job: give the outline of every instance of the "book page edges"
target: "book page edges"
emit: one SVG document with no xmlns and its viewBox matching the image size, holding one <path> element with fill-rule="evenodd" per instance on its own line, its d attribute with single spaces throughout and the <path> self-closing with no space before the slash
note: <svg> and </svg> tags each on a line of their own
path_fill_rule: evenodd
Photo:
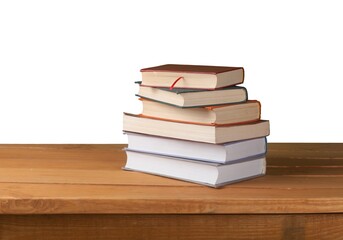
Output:
<svg viewBox="0 0 343 240">
<path fill-rule="evenodd" d="M 217 106 L 221 106 L 228 105 L 228 103 L 223 103 L 212 105 L 214 104 L 206 105 L 202 105 L 186 106 L 182 106 L 166 102 L 165 102 L 158 100 L 147 97 L 137 94 L 134 95 L 137 96 L 137 97 L 152 101 L 158 102 L 164 104 L 165 104 L 176 107 L 183 108 L 194 108 L 203 107 L 207 107 L 211 106 L 212 107 Z M 246 103 L 247 101 L 247 94 L 245 98 L 245 99 L 241 101 L 237 101 L 237 102 L 231 104 L 235 104 Z"/>
<path fill-rule="evenodd" d="M 247 124 L 256 123 L 260 121 L 260 119 L 259 118 L 252 120 L 239 122 L 235 123 L 225 124 L 207 123 L 195 122 L 185 121 L 172 119 L 162 118 L 150 116 L 145 115 L 141 114 L 139 114 L 135 116 L 145 118 L 156 120 L 172 122 L 188 124 L 201 125 L 207 126 L 224 127 L 230 126 L 243 125 Z"/>
</svg>

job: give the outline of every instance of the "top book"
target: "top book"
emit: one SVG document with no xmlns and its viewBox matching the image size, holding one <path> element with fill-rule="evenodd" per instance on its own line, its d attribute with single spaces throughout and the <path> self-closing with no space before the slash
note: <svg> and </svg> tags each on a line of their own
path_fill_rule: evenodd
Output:
<svg viewBox="0 0 343 240">
<path fill-rule="evenodd" d="M 210 66 L 198 65 L 187 65 L 168 64 L 159 66 L 141 69 L 142 77 L 142 85 L 146 86 L 157 87 L 184 88 L 207 89 L 216 89 L 243 83 L 244 79 L 244 69 L 241 67 Z"/>
</svg>

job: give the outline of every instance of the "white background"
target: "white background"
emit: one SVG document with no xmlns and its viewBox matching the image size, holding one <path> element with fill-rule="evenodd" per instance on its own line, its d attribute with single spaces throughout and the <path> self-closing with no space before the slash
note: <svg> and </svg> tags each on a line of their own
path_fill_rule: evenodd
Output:
<svg viewBox="0 0 343 240">
<path fill-rule="evenodd" d="M 134 94 L 138 91 L 134 81 L 140 80 L 140 68 L 170 63 L 231 66 L 244 66 L 246 73 L 244 86 L 248 89 L 250 99 L 259 99 L 262 104 L 262 118 L 270 120 L 271 128 L 270 142 L 343 142 L 342 92 L 343 68 L 343 16 L 340 1 L 192 1 L 188 0 L 158 1 L 78 1 L 72 0 L 46 1 L 0 1 L 0 143 L 126 143 L 126 137 L 122 135 L 122 111 L 137 113 L 142 109 Z"/>
</svg>

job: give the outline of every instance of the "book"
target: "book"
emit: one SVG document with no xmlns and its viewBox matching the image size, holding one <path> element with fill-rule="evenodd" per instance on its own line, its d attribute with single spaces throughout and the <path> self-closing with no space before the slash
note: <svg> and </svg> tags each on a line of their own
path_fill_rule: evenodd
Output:
<svg viewBox="0 0 343 240">
<path fill-rule="evenodd" d="M 240 87 L 236 86 L 215 90 L 207 91 L 209 90 L 189 89 L 176 89 L 148 87 L 146 86 L 140 85 L 138 94 L 135 94 L 139 97 L 157 101 L 175 106 L 182 107 L 192 107 L 209 106 L 226 104 L 231 103 L 238 103 L 247 101 L 248 96 L 247 91 L 244 87 Z"/>
<path fill-rule="evenodd" d="M 180 158 L 191 159 L 202 161 L 219 163 L 223 164 L 235 161 L 258 156 L 265 155 L 267 150 L 267 142 L 265 137 L 240 141 L 231 142 L 222 144 L 214 144 L 168 138 L 136 133 L 126 132 L 128 139 L 128 150 L 143 152 L 154 154 L 163 155 Z"/>
<path fill-rule="evenodd" d="M 142 115 L 156 118 L 161 119 L 172 119 L 175 121 L 189 122 L 193 123 L 216 124 L 222 124 L 245 123 L 256 121 L 260 119 L 261 111 L 261 104 L 257 101 L 250 100 L 244 103 L 235 104 L 231 104 L 212 106 L 205 107 L 187 108 L 183 108 L 177 107 L 162 103 L 141 98 L 142 103 L 143 107 Z"/>
<path fill-rule="evenodd" d="M 129 132 L 133 132 L 180 139 L 218 144 L 234 141 L 263 137 L 269 135 L 269 121 L 265 120 L 259 120 L 259 121 L 247 124 L 225 125 L 212 125 L 194 124 L 177 122 L 155 119 L 137 115 L 126 113 L 124 113 L 123 122 L 123 130 Z"/>
<path fill-rule="evenodd" d="M 228 184 L 264 175 L 266 170 L 266 161 L 264 155 L 263 157 L 248 159 L 227 164 L 220 164 L 197 161 L 170 157 L 127 150 L 126 152 L 127 156 L 127 161 L 125 167 L 122 169 L 136 171 L 173 178 L 197 183 L 213 187 L 219 187 Z"/>
<path fill-rule="evenodd" d="M 159 66 L 141 69 L 142 79 L 142 84 L 146 86 L 163 87 L 186 88 L 211 89 L 215 89 L 239 84 L 244 82 L 244 69 L 241 67 L 210 66 L 198 65 L 189 65 L 169 64 Z"/>
</svg>

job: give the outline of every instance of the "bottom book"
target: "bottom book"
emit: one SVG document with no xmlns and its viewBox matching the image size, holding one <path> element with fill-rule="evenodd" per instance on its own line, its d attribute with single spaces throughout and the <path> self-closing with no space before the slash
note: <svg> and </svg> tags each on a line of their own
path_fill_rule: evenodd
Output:
<svg viewBox="0 0 343 240">
<path fill-rule="evenodd" d="M 239 161 L 231 162 L 228 164 L 221 164 L 199 161 L 188 159 L 178 158 L 133 151 L 126 149 L 127 158 L 127 162 L 123 170 L 130 170 L 142 172 L 192 182 L 217 188 L 228 184 L 249 179 L 256 177 L 265 175 L 266 169 L 266 160 L 264 156 L 262 157 L 246 159 Z"/>
</svg>

